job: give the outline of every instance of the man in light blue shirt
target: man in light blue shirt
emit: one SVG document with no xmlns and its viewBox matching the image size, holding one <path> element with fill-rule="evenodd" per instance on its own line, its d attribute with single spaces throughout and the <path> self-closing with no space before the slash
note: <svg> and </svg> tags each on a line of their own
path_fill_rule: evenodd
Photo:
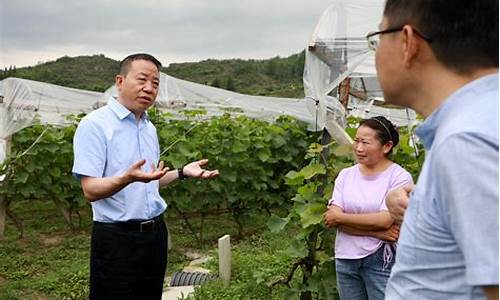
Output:
<svg viewBox="0 0 500 300">
<path fill-rule="evenodd" d="M 74 152 L 75 158 L 73 170 L 77 177 L 86 176 L 97 178 L 108 178 L 124 174 L 131 165 L 138 161 L 145 160 L 143 170 L 150 172 L 154 170 L 151 165 L 157 166 L 159 162 L 159 148 L 156 130 L 145 113 L 138 121 L 133 114 L 117 100 L 111 97 L 106 107 L 92 112 L 80 122 L 75 138 L 75 147 Z M 147 183 L 136 181 L 129 184 L 109 197 L 91 202 L 94 221 L 109 223 L 133 220 L 142 220 L 154 218 L 165 211 L 166 205 L 159 193 L 159 180 L 153 180 Z M 93 200 L 92 195 L 85 195 L 88 199 Z M 128 199 L 141 199 L 141 201 L 132 201 Z"/>
<path fill-rule="evenodd" d="M 433 0 L 387 0 L 379 31 L 368 35 L 370 45 L 376 49 L 376 64 L 379 80 L 387 102 L 412 108 L 427 119 L 416 131 L 426 149 L 426 159 L 415 188 L 409 186 L 389 193 L 386 201 L 389 211 L 395 220 L 403 220 L 394 267 L 386 289 L 386 299 L 498 299 L 498 257 L 499 253 L 498 242 L 499 229 L 498 214 L 498 134 L 498 0 L 455 1 Z"/>
<path fill-rule="evenodd" d="M 217 170 L 211 171 L 202 169 L 208 160 L 195 161 L 175 171 L 170 171 L 159 161 L 160 151 L 155 126 L 149 121 L 146 110 L 154 104 L 158 91 L 160 62 L 148 54 L 133 54 L 124 59 L 120 65 L 120 74 L 116 76 L 116 84 L 118 91 L 118 99 L 111 98 L 107 105 L 89 114 L 80 122 L 74 137 L 74 157 L 73 173 L 80 179 L 85 198 L 91 202 L 93 213 L 90 274 L 90 299 L 161 299 L 167 260 L 167 231 L 162 216 L 167 206 L 159 194 L 159 188 L 177 179 L 192 177 L 206 179 L 219 175 Z"/>
</svg>

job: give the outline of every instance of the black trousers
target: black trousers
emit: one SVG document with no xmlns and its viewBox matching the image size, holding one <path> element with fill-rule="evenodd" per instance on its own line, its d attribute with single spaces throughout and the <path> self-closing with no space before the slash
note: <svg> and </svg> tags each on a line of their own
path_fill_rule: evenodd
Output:
<svg viewBox="0 0 500 300">
<path fill-rule="evenodd" d="M 92 230 L 90 264 L 90 300 L 96 300 L 104 299 L 108 300 L 121 299 L 160 300 L 162 295 L 164 278 L 167 264 L 167 231 L 162 215 L 154 225 L 143 228 L 136 226 L 125 226 L 128 224 L 110 224 L 94 222 Z"/>
</svg>

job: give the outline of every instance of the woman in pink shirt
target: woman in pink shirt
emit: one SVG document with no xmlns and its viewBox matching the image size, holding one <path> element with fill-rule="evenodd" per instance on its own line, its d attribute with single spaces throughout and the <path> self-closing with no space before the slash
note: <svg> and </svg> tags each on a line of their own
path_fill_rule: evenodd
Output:
<svg viewBox="0 0 500 300">
<path fill-rule="evenodd" d="M 411 175 L 399 165 L 387 158 L 399 141 L 399 135 L 393 124 L 384 117 L 379 116 L 361 121 L 357 131 L 353 146 L 357 164 L 341 171 L 335 181 L 333 196 L 329 203 L 329 207 L 325 215 L 325 224 L 329 227 L 337 227 L 335 246 L 335 259 L 337 278 L 337 286 L 341 300 L 379 299 L 383 300 L 385 288 L 394 261 L 393 257 L 395 249 L 392 243 L 396 241 L 399 235 L 399 227 L 393 221 L 385 204 L 385 197 L 390 190 L 413 183 Z"/>
</svg>

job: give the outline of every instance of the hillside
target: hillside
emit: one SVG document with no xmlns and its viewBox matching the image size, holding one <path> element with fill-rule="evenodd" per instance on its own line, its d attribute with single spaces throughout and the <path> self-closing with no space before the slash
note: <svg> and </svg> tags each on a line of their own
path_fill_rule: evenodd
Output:
<svg viewBox="0 0 500 300">
<path fill-rule="evenodd" d="M 0 79 L 7 77 L 15 77 L 33 80 L 82 89 L 97 91 L 105 91 L 114 81 L 114 77 L 118 70 L 119 62 L 101 55 L 70 57 L 65 56 L 53 61 L 33 66 L 4 71 L 0 71 Z"/>
<path fill-rule="evenodd" d="M 277 57 L 263 60 L 244 60 L 240 59 L 222 60 L 211 59 L 192 63 L 173 63 L 161 70 L 174 77 L 247 94 L 283 97 L 303 97 L 302 75 L 304 64 L 304 52 L 284 58 Z M 45 82 L 82 89 L 97 91 L 103 91 L 114 82 L 114 76 L 118 72 L 119 62 L 109 58 L 102 55 L 71 57 L 65 56 L 53 61 L 34 66 L 19 68 L 11 68 L 7 70 L 0 70 L 0 79 L 8 77 L 17 77 Z"/>
</svg>

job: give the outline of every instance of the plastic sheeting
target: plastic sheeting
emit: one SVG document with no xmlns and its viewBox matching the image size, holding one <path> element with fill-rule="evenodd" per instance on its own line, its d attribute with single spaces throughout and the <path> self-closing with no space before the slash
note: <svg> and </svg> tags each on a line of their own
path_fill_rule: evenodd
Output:
<svg viewBox="0 0 500 300">
<path fill-rule="evenodd" d="M 110 96 L 117 96 L 116 86 L 112 86 L 104 93 L 88 91 L 54 85 L 30 80 L 14 78 L 9 78 L 1 81 L 0 97 L 3 96 L 3 103 L 0 103 L 0 138 L 5 138 L 27 126 L 33 124 L 35 116 L 39 118 L 42 123 L 62 125 L 67 123 L 65 116 L 70 114 L 87 113 L 106 104 Z M 219 115 L 227 111 L 238 112 L 257 118 L 272 120 L 281 115 L 288 114 L 310 124 L 311 129 L 314 123 L 314 118 L 307 111 L 303 99 L 256 96 L 246 95 L 183 80 L 161 73 L 160 90 L 155 105 L 165 112 L 180 116 L 181 111 L 187 109 L 206 109 L 208 116 Z"/>
<path fill-rule="evenodd" d="M 334 119 L 340 126 L 336 128 L 346 127 L 345 115 L 351 115 L 362 117 L 370 117 L 376 115 L 383 115 L 399 126 L 415 122 L 415 112 L 409 111 L 410 120 L 409 121 L 405 110 L 397 109 L 389 109 L 373 105 L 375 101 L 383 96 L 377 80 L 374 59 L 374 52 L 369 49 L 365 38 L 368 32 L 376 31 L 382 18 L 384 1 L 378 0 L 337 0 L 323 12 L 314 30 L 306 50 L 306 59 L 303 80 L 308 110 L 313 114 L 318 114 L 318 127 L 323 128 L 328 120 Z M 338 86 L 347 77 L 351 78 L 349 88 L 350 92 L 347 113 L 338 99 Z"/>
<path fill-rule="evenodd" d="M 218 88 L 208 86 L 180 79 L 161 73 L 160 76 L 160 88 L 156 104 L 162 111 L 166 111 L 176 115 L 182 109 L 203 109 L 207 110 L 207 116 L 220 115 L 229 110 L 234 114 L 241 113 L 251 117 L 272 121 L 278 116 L 286 114 L 308 123 L 311 129 L 314 127 L 314 117 L 309 114 L 304 103 L 303 99 L 256 96 L 246 95 Z M 117 91 L 115 86 L 111 86 L 105 93 L 107 95 L 117 96 Z"/>
<path fill-rule="evenodd" d="M 316 100 L 308 103 L 309 111 L 319 110 L 318 124 L 323 127 L 327 119 L 327 110 L 331 113 L 336 121 L 341 125 L 345 126 L 345 111 L 341 104 L 327 96 L 346 78 L 355 74 L 374 76 L 375 72 L 373 61 L 375 57 L 368 48 L 365 38 L 367 32 L 375 30 L 382 14 L 383 6 L 382 1 L 353 1 L 346 0 L 335 2 L 324 11 L 320 18 L 312 35 L 306 51 L 306 58 L 304 74 L 304 87 L 306 98 Z M 335 99 L 335 95 L 330 95 Z"/>
<path fill-rule="evenodd" d="M 22 129 L 33 124 L 35 117 L 39 117 L 41 122 L 51 124 L 66 124 L 65 115 L 92 111 L 94 104 L 102 97 L 102 93 L 82 90 L 29 80 L 14 78 L 6 78 L 2 83 L 3 103 L 0 103 L 0 138 L 5 138 Z"/>
<path fill-rule="evenodd" d="M 37 117 L 41 122 L 52 124 L 62 124 L 66 122 L 64 116 L 69 114 L 85 112 L 91 111 L 93 103 L 103 95 L 99 93 L 58 86 L 51 84 L 16 78 L 7 78 L 0 82 L 0 163 L 6 158 L 6 140 L 9 136 L 22 129 L 33 124 Z"/>
<path fill-rule="evenodd" d="M 22 129 L 33 124 L 36 117 L 44 124 L 64 125 L 68 122 L 64 116 L 71 114 L 87 113 L 106 104 L 110 96 L 116 96 L 116 89 L 114 85 L 104 93 L 94 92 L 59 86 L 30 80 L 14 78 L 8 78 L 0 82 L 0 135 L 0 163 L 5 159 L 5 138 Z M 183 116 L 180 112 L 185 109 L 206 109 L 208 117 L 219 115 L 229 111 L 233 114 L 241 113 L 252 117 L 272 121 L 278 116 L 288 114 L 308 123 L 310 128 L 314 130 L 314 117 L 308 113 L 303 99 L 298 99 L 256 96 L 245 95 L 183 80 L 161 73 L 160 90 L 155 104 L 161 111 L 173 114 L 174 118 Z"/>
</svg>

